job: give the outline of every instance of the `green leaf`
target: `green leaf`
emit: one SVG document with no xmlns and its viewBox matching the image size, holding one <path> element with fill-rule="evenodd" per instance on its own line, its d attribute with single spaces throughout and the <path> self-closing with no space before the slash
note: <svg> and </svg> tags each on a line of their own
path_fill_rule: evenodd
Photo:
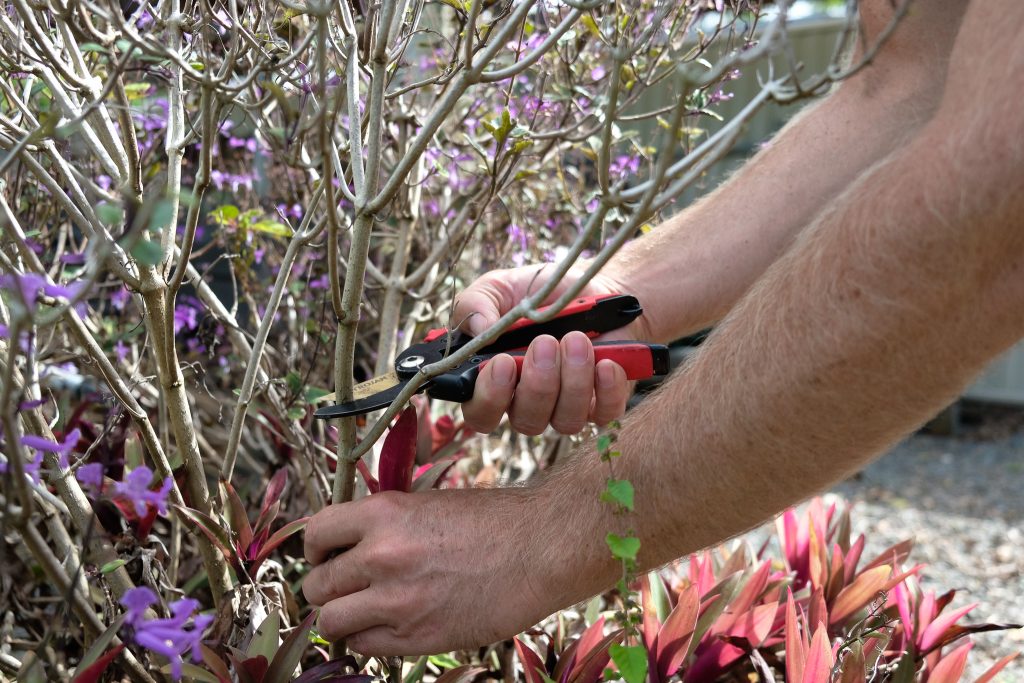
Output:
<svg viewBox="0 0 1024 683">
<path fill-rule="evenodd" d="M 106 629 L 103 633 L 92 641 L 89 648 L 83 656 L 76 669 L 76 674 L 83 671 L 96 661 L 105 651 L 114 638 L 126 619 L 127 614 L 122 614 L 113 621 Z"/>
<path fill-rule="evenodd" d="M 300 420 L 304 418 L 306 413 L 306 408 L 302 406 L 291 406 L 287 411 L 287 417 L 292 420 Z"/>
<path fill-rule="evenodd" d="M 312 610 L 298 627 L 293 630 L 278 649 L 263 678 L 263 683 L 287 683 L 291 680 L 293 672 L 300 661 L 308 643 L 307 635 L 318 614 L 318 610 Z"/>
<path fill-rule="evenodd" d="M 107 49 L 98 43 L 90 42 L 86 42 L 78 45 L 80 50 L 85 53 L 101 53 L 106 54 L 110 52 Z"/>
<path fill-rule="evenodd" d="M 606 537 L 606 543 L 616 559 L 632 561 L 635 562 L 640 546 L 640 540 L 632 536 L 619 536 L 613 533 L 609 533 Z"/>
<path fill-rule="evenodd" d="M 230 205 L 224 205 L 211 212 L 210 217 L 212 220 L 220 224 L 225 224 L 237 218 L 240 213 L 239 209 L 236 206 L 228 204 Z"/>
<path fill-rule="evenodd" d="M 595 20 L 588 13 L 581 18 L 581 23 L 597 38 L 601 38 L 601 33 L 599 28 Z"/>
<path fill-rule="evenodd" d="M 140 263 L 147 266 L 155 266 L 161 262 L 162 258 L 162 250 L 160 244 L 151 240 L 139 240 L 131 250 L 132 256 Z"/>
<path fill-rule="evenodd" d="M 279 644 L 281 620 L 279 611 L 275 610 L 264 619 L 257 628 L 246 650 L 246 654 L 250 658 L 262 655 L 270 662 L 273 658 Z"/>
<path fill-rule="evenodd" d="M 311 387 L 306 387 L 304 394 L 304 399 L 309 403 L 315 403 L 332 392 L 327 389 L 319 387 Z"/>
<path fill-rule="evenodd" d="M 610 450 L 612 444 L 615 440 L 615 436 L 612 434 L 603 434 L 598 436 L 597 441 L 597 447 L 598 453 L 604 455 Z"/>
<path fill-rule="evenodd" d="M 287 374 L 284 378 L 291 394 L 297 395 L 301 392 L 303 383 L 302 377 L 299 373 L 292 371 Z"/>
<path fill-rule="evenodd" d="M 631 483 L 627 480 L 608 479 L 606 489 L 601 496 L 601 501 L 619 506 L 621 508 L 632 512 L 634 508 L 634 489 Z"/>
<path fill-rule="evenodd" d="M 428 662 L 440 668 L 447 669 L 451 669 L 460 666 L 459 661 L 449 654 L 441 654 L 437 655 L 428 656 Z"/>
<path fill-rule="evenodd" d="M 123 559 L 118 559 L 107 563 L 100 567 L 100 574 L 105 575 L 111 573 L 119 568 L 124 566 L 127 562 Z"/>
<path fill-rule="evenodd" d="M 104 202 L 96 207 L 96 213 L 101 222 L 108 226 L 119 225 L 123 219 L 123 211 L 122 207 L 112 203 Z"/>
<path fill-rule="evenodd" d="M 167 199 L 160 199 L 155 204 L 150 215 L 150 219 L 148 229 L 153 232 L 158 232 L 163 230 L 170 226 L 174 216 L 175 208 L 173 203 Z"/>
<path fill-rule="evenodd" d="M 124 85 L 124 90 L 129 101 L 138 100 L 146 96 L 150 90 L 152 84 L 143 82 L 138 82 L 134 83 L 128 83 Z"/>
<path fill-rule="evenodd" d="M 267 220 L 253 223 L 250 227 L 254 230 L 268 234 L 281 237 L 292 237 L 293 231 L 286 225 L 280 222 Z"/>
<path fill-rule="evenodd" d="M 648 661 L 647 653 L 643 645 L 628 646 L 614 644 L 608 649 L 612 660 L 616 665 L 622 678 L 628 683 L 643 683 L 647 675 Z"/>
</svg>

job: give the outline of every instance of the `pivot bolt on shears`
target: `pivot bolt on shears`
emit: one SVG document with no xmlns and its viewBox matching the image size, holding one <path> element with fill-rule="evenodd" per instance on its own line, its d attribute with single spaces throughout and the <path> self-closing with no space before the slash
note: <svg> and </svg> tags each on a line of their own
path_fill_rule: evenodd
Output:
<svg viewBox="0 0 1024 683">
<path fill-rule="evenodd" d="M 472 398 L 475 382 L 481 369 L 498 353 L 510 353 L 521 372 L 526 350 L 532 340 L 541 335 L 550 335 L 560 340 L 569 331 L 580 330 L 592 338 L 627 325 L 642 314 L 642 307 L 634 296 L 614 294 L 579 298 L 568 305 L 556 316 L 545 322 L 537 323 L 525 318 L 518 320 L 504 333 L 465 362 L 444 373 L 425 381 L 419 388 L 433 398 L 456 402 L 464 402 Z M 429 331 L 422 342 L 410 346 L 397 356 L 393 370 L 355 386 L 353 392 L 353 400 L 315 410 L 314 417 L 326 419 L 363 414 L 389 406 L 421 368 L 442 360 L 470 342 L 472 337 L 462 332 L 441 328 Z M 638 380 L 669 373 L 670 368 L 669 351 L 665 345 L 625 341 L 594 342 L 595 362 L 606 359 L 616 362 L 625 370 L 628 380 Z"/>
</svg>

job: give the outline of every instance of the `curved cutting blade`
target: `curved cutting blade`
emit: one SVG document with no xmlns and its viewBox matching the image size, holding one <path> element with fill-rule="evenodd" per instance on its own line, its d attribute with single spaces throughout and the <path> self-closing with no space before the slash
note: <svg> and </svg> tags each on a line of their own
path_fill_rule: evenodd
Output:
<svg viewBox="0 0 1024 683">
<path fill-rule="evenodd" d="M 363 414 L 388 407 L 405 387 L 407 381 L 398 380 L 397 374 L 390 373 L 375 380 L 371 380 L 356 386 L 355 391 L 356 398 L 351 401 L 323 407 L 314 412 L 314 417 L 321 419 L 330 419 Z M 365 393 L 371 383 L 381 390 L 360 397 L 360 393 Z M 390 376 L 394 379 L 394 383 L 384 388 L 380 388 Z M 425 390 L 431 383 L 429 381 L 420 386 L 419 391 Z"/>
</svg>

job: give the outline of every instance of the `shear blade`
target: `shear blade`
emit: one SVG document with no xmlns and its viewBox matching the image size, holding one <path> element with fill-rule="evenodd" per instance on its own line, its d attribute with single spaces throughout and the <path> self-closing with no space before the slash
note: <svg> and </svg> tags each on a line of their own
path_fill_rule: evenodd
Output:
<svg viewBox="0 0 1024 683">
<path fill-rule="evenodd" d="M 329 419 L 363 414 L 388 407 L 394 401 L 405 386 L 405 382 L 399 379 L 396 373 L 392 372 L 357 385 L 354 389 L 355 398 L 351 401 L 321 408 L 314 412 L 314 417 L 322 419 Z M 425 389 L 428 384 L 424 384 L 421 388 Z"/>
</svg>

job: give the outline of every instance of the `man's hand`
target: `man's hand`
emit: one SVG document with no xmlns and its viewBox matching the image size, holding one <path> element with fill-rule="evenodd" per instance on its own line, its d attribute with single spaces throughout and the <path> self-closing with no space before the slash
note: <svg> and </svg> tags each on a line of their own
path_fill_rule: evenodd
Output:
<svg viewBox="0 0 1024 683">
<path fill-rule="evenodd" d="M 560 341 L 546 335 L 537 338 L 530 346 L 517 384 L 516 367 L 511 357 L 501 354 L 488 363 L 477 380 L 472 400 L 461 405 L 466 424 L 475 431 L 487 433 L 495 429 L 506 411 L 514 430 L 527 435 L 539 435 L 549 424 L 561 434 L 576 434 L 589 422 L 603 425 L 623 415 L 630 392 L 630 385 L 622 368 L 612 361 L 605 360 L 595 364 L 591 341 L 582 333 L 570 333 Z M 477 280 L 459 296 L 455 306 L 454 319 L 461 322 L 462 329 L 474 335 L 481 333 L 546 280 L 544 267 L 527 267 L 489 272 Z M 597 275 L 581 292 L 581 296 L 631 293 L 610 276 Z M 645 340 L 642 317 L 629 326 L 601 337 L 610 340 Z M 548 298 L 551 302 L 577 280 L 578 274 L 570 273 Z"/>
<path fill-rule="evenodd" d="M 529 489 L 499 489 L 495 490 L 448 490 L 419 493 L 380 493 L 355 502 L 327 507 L 310 520 L 305 531 L 305 556 L 315 566 L 301 587 L 309 603 L 322 606 L 318 627 L 323 636 L 331 640 L 346 638 L 349 647 L 365 655 L 429 654 L 479 646 L 513 636 L 564 605 L 544 585 L 550 575 L 544 559 L 531 555 L 531 511 L 536 503 Z"/>
</svg>

